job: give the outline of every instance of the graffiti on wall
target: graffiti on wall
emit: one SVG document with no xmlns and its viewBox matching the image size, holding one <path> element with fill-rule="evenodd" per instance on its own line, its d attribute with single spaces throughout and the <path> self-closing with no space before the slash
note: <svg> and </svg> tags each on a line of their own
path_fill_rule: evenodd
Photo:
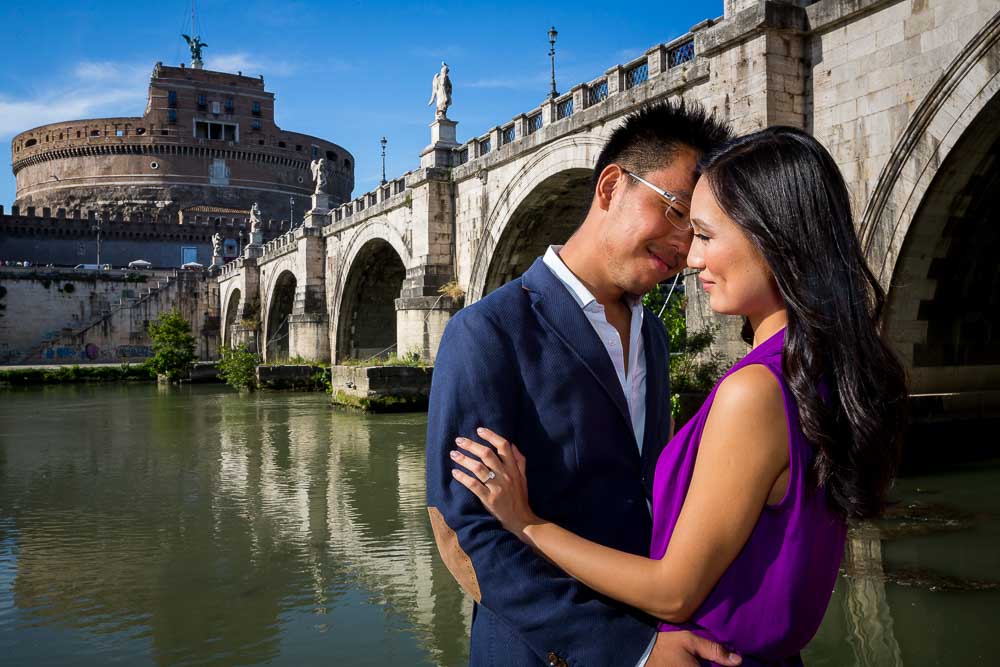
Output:
<svg viewBox="0 0 1000 667">
<path fill-rule="evenodd" d="M 116 348 L 117 356 L 121 358 L 131 358 L 140 357 L 147 358 L 153 356 L 152 348 L 147 345 L 121 345 Z"/>
</svg>

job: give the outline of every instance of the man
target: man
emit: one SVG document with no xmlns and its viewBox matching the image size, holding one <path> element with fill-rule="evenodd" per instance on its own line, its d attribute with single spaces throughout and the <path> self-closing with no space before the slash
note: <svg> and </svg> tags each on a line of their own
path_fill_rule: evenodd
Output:
<svg viewBox="0 0 1000 667">
<path fill-rule="evenodd" d="M 683 103 L 654 105 L 631 116 L 612 134 L 595 165 L 592 203 L 585 220 L 564 246 L 552 246 L 525 274 L 458 313 L 447 326 L 436 361 L 428 415 L 427 490 L 430 519 L 443 561 L 475 603 L 470 651 L 472 665 L 695 665 L 693 654 L 725 664 L 739 664 L 719 646 L 688 633 L 656 633 L 654 620 L 592 591 L 559 571 L 506 531 L 483 508 L 476 497 L 452 478 L 450 455 L 456 436 L 476 437 L 476 427 L 488 427 L 518 445 L 527 458 L 530 499 L 535 512 L 576 533 L 616 549 L 647 555 L 651 531 L 650 502 L 655 461 L 670 435 L 667 332 L 654 313 L 642 309 L 641 295 L 682 270 L 692 239 L 688 211 L 699 156 L 729 138 L 729 130 L 698 108 Z"/>
</svg>

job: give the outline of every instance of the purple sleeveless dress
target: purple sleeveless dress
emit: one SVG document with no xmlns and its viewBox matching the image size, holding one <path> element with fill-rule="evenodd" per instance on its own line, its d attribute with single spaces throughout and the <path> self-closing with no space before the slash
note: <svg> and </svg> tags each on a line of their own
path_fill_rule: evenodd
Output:
<svg viewBox="0 0 1000 667">
<path fill-rule="evenodd" d="M 744 656 L 744 665 L 801 665 L 799 653 L 817 632 L 833 591 L 844 547 L 847 526 L 843 516 L 830 509 L 824 491 L 811 489 L 808 474 L 814 459 L 813 448 L 801 430 L 796 402 L 783 377 L 781 364 L 784 333 L 783 329 L 751 351 L 722 377 L 754 363 L 764 365 L 778 378 L 783 396 L 789 435 L 790 470 L 788 492 L 778 504 L 765 506 L 749 539 L 689 621 L 682 624 L 660 623 L 660 631 L 688 630 L 711 639 Z M 650 557 L 658 560 L 664 555 L 690 485 L 701 436 L 721 379 L 694 417 L 668 443 L 657 462 L 653 494 L 653 528 Z"/>
</svg>

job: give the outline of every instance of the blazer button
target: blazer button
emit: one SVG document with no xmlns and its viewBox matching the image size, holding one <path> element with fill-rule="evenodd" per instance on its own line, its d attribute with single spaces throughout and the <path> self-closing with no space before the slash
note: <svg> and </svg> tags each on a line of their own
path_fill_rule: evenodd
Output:
<svg viewBox="0 0 1000 667">
<path fill-rule="evenodd" d="M 547 653 L 547 658 L 549 667 L 568 667 L 567 663 L 564 658 L 558 656 L 555 652 L 551 651 Z"/>
</svg>

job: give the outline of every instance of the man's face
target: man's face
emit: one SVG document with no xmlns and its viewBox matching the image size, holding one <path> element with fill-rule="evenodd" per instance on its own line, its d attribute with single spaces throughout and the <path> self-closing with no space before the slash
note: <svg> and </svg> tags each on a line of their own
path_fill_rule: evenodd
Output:
<svg viewBox="0 0 1000 667">
<path fill-rule="evenodd" d="M 620 288 L 631 294 L 641 295 L 651 290 L 656 284 L 674 276 L 685 268 L 687 255 L 693 240 L 687 206 L 675 208 L 668 213 L 669 202 L 655 191 L 631 177 L 623 170 L 615 184 L 607 214 L 602 227 L 601 241 L 606 258 L 609 277 Z M 681 149 L 668 166 L 639 175 L 648 182 L 675 195 L 686 204 L 690 203 L 696 180 L 695 171 L 698 156 L 691 149 Z"/>
</svg>

